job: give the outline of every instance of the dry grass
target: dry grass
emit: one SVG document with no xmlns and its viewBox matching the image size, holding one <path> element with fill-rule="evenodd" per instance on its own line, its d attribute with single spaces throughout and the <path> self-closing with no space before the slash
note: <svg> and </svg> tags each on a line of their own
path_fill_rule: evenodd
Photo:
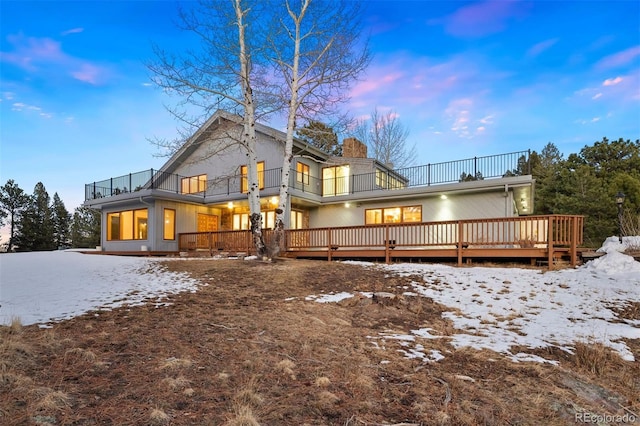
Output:
<svg viewBox="0 0 640 426">
<path fill-rule="evenodd" d="M 169 415 L 159 408 L 153 408 L 149 414 L 149 421 L 154 425 L 162 425 L 169 424 L 171 419 Z"/>
<path fill-rule="evenodd" d="M 171 296 L 171 305 L 161 308 L 150 306 L 121 308 L 66 320 L 45 331 L 35 326 L 0 327 L 0 424 L 10 426 L 33 424 L 36 418 L 50 424 L 203 425 L 215 424 L 235 426 L 276 425 L 392 425 L 396 424 L 447 425 L 572 425 L 576 406 L 597 414 L 615 414 L 621 405 L 632 411 L 640 412 L 640 367 L 596 345 L 576 344 L 574 355 L 556 348 L 512 348 L 512 352 L 528 352 L 561 362 L 559 367 L 534 363 L 514 363 L 491 351 L 453 348 L 447 337 L 457 332 L 449 321 L 441 318 L 445 308 L 421 297 L 398 298 L 391 303 L 359 298 L 339 304 L 322 304 L 303 300 L 313 293 L 378 291 L 399 294 L 417 278 L 386 276 L 377 271 L 338 263 L 295 261 L 274 262 L 192 261 L 166 262 L 168 270 L 185 270 L 210 285 L 197 292 Z M 417 339 L 410 345 L 422 344 L 425 354 L 437 349 L 445 358 L 437 363 L 407 358 L 401 341 L 384 337 L 426 327 L 443 339 Z M 634 306 L 621 307 L 618 317 L 635 317 Z M 633 354 L 640 360 L 640 341 L 627 340 Z M 518 317 L 516 312 L 497 321 L 509 321 Z"/>
<path fill-rule="evenodd" d="M 596 342 L 575 342 L 574 349 L 575 362 L 578 367 L 598 376 L 602 374 L 605 371 L 615 355 L 612 354 L 610 348 Z"/>
</svg>

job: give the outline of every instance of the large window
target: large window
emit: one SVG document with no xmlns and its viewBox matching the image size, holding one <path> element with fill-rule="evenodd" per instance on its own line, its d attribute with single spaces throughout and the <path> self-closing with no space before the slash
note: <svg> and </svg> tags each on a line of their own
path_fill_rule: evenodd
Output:
<svg viewBox="0 0 640 426">
<path fill-rule="evenodd" d="M 130 240 L 147 240 L 147 234 L 148 210 L 146 209 L 130 210 L 111 213 L 107 213 L 107 241 Z"/>
<path fill-rule="evenodd" d="M 250 213 L 234 213 L 232 219 L 232 224 L 233 230 L 246 230 L 250 229 Z M 274 228 L 275 222 L 275 211 L 269 211 L 265 212 L 261 212 L 262 220 L 262 225 L 264 229 L 270 229 Z"/>
<path fill-rule="evenodd" d="M 422 221 L 421 210 L 421 206 L 409 206 L 405 207 L 395 207 L 387 208 L 369 209 L 365 210 L 365 224 L 397 223 L 403 223 L 420 222 Z"/>
<path fill-rule="evenodd" d="M 304 215 L 302 211 L 291 211 L 290 222 L 290 229 L 303 229 L 304 227 Z"/>
<path fill-rule="evenodd" d="M 305 185 L 309 185 L 310 181 L 310 169 L 308 165 L 303 163 L 298 162 L 296 166 L 296 181 Z"/>
<path fill-rule="evenodd" d="M 248 193 L 248 167 L 244 164 L 241 168 L 241 193 Z M 257 166 L 259 189 L 264 189 L 265 185 L 264 175 L 264 171 L 265 163 L 263 162 L 257 162 Z"/>
<path fill-rule="evenodd" d="M 181 178 L 181 194 L 190 194 L 202 192 L 206 191 L 207 183 L 207 175 L 205 174 L 196 176 Z"/>
<path fill-rule="evenodd" d="M 323 196 L 329 196 L 344 195 L 349 193 L 349 165 L 345 165 L 341 166 L 335 166 L 323 168 L 322 176 L 323 178 Z"/>
<path fill-rule="evenodd" d="M 163 237 L 164 240 L 175 240 L 175 219 L 176 211 L 173 209 L 164 209 L 164 214 Z"/>
<path fill-rule="evenodd" d="M 396 189 L 405 187 L 405 184 L 392 173 L 378 169 L 376 169 L 376 186 L 382 189 Z"/>
</svg>

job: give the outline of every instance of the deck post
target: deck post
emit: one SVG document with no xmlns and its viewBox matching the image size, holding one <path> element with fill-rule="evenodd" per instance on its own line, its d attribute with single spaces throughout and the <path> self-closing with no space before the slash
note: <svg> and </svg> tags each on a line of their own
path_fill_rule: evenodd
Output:
<svg viewBox="0 0 640 426">
<path fill-rule="evenodd" d="M 462 262 L 463 258 L 462 259 L 463 241 L 463 223 L 460 219 L 460 221 L 458 221 L 458 234 L 457 255 L 457 264 L 458 266 L 462 266 Z"/>
<path fill-rule="evenodd" d="M 385 263 L 389 264 L 390 262 L 390 251 L 389 244 L 390 246 L 390 241 L 389 236 L 390 238 L 389 226 L 387 223 L 385 226 Z"/>
<path fill-rule="evenodd" d="M 547 235 L 548 243 L 548 270 L 554 270 L 554 249 L 553 232 L 553 228 L 555 220 L 555 216 L 549 216 L 547 220 L 548 220 L 548 237 Z"/>
<path fill-rule="evenodd" d="M 571 267 L 575 267 L 577 264 L 577 242 L 578 226 L 578 222 L 577 217 L 573 216 L 571 218 L 572 227 L 571 228 L 571 235 L 570 258 Z"/>
<path fill-rule="evenodd" d="M 328 261 L 331 261 L 332 259 L 332 245 L 331 232 L 331 228 L 327 228 L 327 251 Z"/>
</svg>

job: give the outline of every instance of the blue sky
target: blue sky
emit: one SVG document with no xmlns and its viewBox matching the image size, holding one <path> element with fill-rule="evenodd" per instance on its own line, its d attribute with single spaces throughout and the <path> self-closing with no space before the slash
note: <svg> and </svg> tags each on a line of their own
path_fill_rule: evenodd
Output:
<svg viewBox="0 0 640 426">
<path fill-rule="evenodd" d="M 348 109 L 355 117 L 364 117 L 374 109 L 395 112 L 410 131 L 408 143 L 417 145 L 417 165 L 529 149 L 540 151 L 547 142 L 554 142 L 565 156 L 604 138 L 640 139 L 640 2 L 636 1 L 388 1 L 369 1 L 364 20 L 374 58 L 364 77 L 353 87 Z M 147 140 L 153 137 L 176 137 L 176 125 L 162 105 L 171 101 L 151 84 L 144 62 L 153 59 L 152 42 L 169 50 L 186 49 L 194 38 L 177 30 L 175 1 L 0 1 L 0 185 L 13 178 L 28 194 L 39 180 L 44 183 L 51 196 L 58 191 L 70 212 L 83 201 L 85 183 L 161 166 L 165 159 L 153 157 L 157 151 Z"/>
</svg>

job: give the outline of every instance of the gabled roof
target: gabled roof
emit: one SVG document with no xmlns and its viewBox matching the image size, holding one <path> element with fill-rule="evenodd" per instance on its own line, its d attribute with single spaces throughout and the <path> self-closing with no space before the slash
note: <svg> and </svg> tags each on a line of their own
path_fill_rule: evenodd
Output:
<svg viewBox="0 0 640 426">
<path fill-rule="evenodd" d="M 163 172 L 171 173 L 190 156 L 203 144 L 210 140 L 207 136 L 219 129 L 224 121 L 234 123 L 239 126 L 243 125 L 241 116 L 222 110 L 217 110 L 169 159 L 159 170 Z M 308 144 L 299 139 L 294 138 L 294 152 L 297 154 L 303 152 L 321 161 L 327 160 L 329 155 L 315 147 Z M 269 126 L 260 123 L 256 123 L 256 132 L 262 134 L 282 143 L 284 145 L 286 138 L 286 133 Z"/>
</svg>

